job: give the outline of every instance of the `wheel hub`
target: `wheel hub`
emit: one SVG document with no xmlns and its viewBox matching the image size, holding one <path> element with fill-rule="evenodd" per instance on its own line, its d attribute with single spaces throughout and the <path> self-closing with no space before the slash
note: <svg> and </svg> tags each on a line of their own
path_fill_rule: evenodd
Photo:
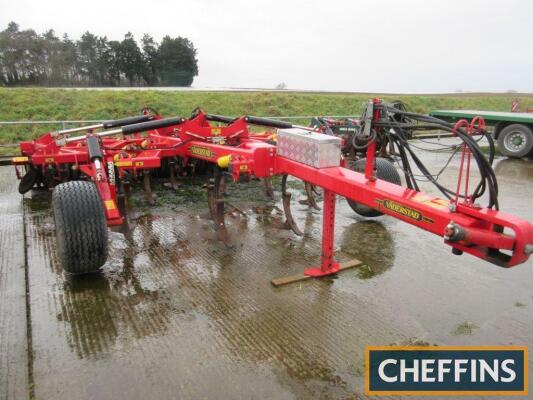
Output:
<svg viewBox="0 0 533 400">
<path fill-rule="evenodd" d="M 526 138 L 522 132 L 511 132 L 513 133 L 509 134 L 505 141 L 505 144 L 508 150 L 514 151 L 518 151 L 519 150 L 523 147 L 526 142 Z"/>
</svg>

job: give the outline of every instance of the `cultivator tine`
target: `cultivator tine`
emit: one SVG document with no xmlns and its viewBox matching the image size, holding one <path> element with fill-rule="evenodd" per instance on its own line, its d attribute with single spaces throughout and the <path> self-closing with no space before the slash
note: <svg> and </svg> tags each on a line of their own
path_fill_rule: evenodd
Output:
<svg viewBox="0 0 533 400">
<path fill-rule="evenodd" d="M 296 224 L 292 216 L 291 209 L 290 210 L 291 193 L 286 192 L 286 187 L 287 179 L 288 175 L 283 175 L 282 180 L 282 199 L 283 207 L 286 219 L 284 226 L 285 229 L 291 229 L 295 234 L 299 236 L 303 236 L 303 234 Z"/>
<path fill-rule="evenodd" d="M 320 210 L 320 208 L 317 204 L 315 197 L 316 190 L 313 185 L 307 182 L 305 182 L 305 189 L 307 196 L 307 198 L 305 202 L 307 204 L 311 207 L 317 210 Z"/>
<path fill-rule="evenodd" d="M 175 161 L 173 160 L 169 162 L 169 172 L 170 186 L 173 190 L 177 190 L 179 187 L 176 177 L 177 166 Z"/>
<path fill-rule="evenodd" d="M 117 204 L 122 215 L 123 214 L 127 211 L 128 204 L 127 197 L 125 191 L 125 186 L 122 181 L 121 183 L 120 181 L 119 191 L 117 193 Z"/>
<path fill-rule="evenodd" d="M 144 170 L 143 173 L 143 180 L 145 195 L 146 201 L 151 205 L 155 205 L 156 201 L 155 202 L 155 197 L 152 191 L 151 184 L 150 171 L 148 170 Z"/>
<path fill-rule="evenodd" d="M 268 197 L 273 199 L 274 197 L 274 193 L 272 185 L 272 179 L 269 177 L 264 178 L 264 179 L 266 194 Z"/>
<path fill-rule="evenodd" d="M 225 223 L 225 203 L 224 199 L 225 187 L 225 183 L 223 175 L 219 169 L 215 169 L 214 177 L 209 179 L 207 187 L 208 191 L 208 205 L 211 217 L 215 225 L 218 240 L 222 241 L 227 246 L 231 246 L 229 235 Z"/>
</svg>

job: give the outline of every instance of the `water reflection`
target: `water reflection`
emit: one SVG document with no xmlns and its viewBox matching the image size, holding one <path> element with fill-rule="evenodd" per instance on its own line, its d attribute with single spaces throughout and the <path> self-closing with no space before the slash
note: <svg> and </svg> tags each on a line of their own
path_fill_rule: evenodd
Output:
<svg viewBox="0 0 533 400">
<path fill-rule="evenodd" d="M 202 329 L 203 344 L 216 355 L 220 354 L 257 365 L 267 364 L 277 366 L 275 373 L 283 383 L 322 381 L 341 390 L 348 385 L 346 380 L 334 367 L 343 361 L 344 347 L 330 354 L 328 340 L 341 344 L 337 327 L 343 317 L 343 312 L 333 312 L 343 294 L 332 291 L 334 287 L 323 281 L 310 282 L 305 292 L 295 293 L 296 288 L 276 292 L 270 285 L 269 278 L 287 272 L 283 268 L 304 268 L 319 260 L 321 237 L 320 215 L 296 204 L 294 212 L 298 215 L 305 238 L 296 238 L 289 232 L 284 233 L 272 226 L 281 218 L 279 202 L 266 201 L 261 208 L 254 211 L 250 205 L 265 197 L 263 184 L 257 184 L 254 190 L 247 188 L 247 196 L 231 195 L 230 200 L 243 196 L 244 200 L 235 204 L 248 212 L 248 224 L 239 222 L 242 217 L 228 218 L 228 224 L 236 236 L 237 248 L 228 249 L 219 243 L 205 239 L 205 231 L 211 231 L 210 223 L 195 217 L 188 206 L 158 206 L 147 211 L 137 208 L 121 232 L 110 232 L 110 259 L 102 273 L 80 277 L 65 277 L 55 255 L 55 241 L 51 211 L 46 198 L 30 202 L 33 246 L 47 256 L 49 268 L 43 268 L 46 279 L 38 284 L 57 288 L 49 294 L 49 304 L 34 305 L 37 311 L 51 312 L 64 327 L 66 340 L 72 352 L 82 359 L 99 359 L 125 349 L 141 347 L 136 340 L 155 335 L 172 338 L 172 345 L 180 346 L 180 335 L 191 333 L 179 333 L 180 325 L 187 320 Z M 384 269 L 391 267 L 394 255 L 391 236 L 380 223 L 371 221 L 349 225 L 342 237 L 344 253 L 361 259 L 373 267 Z M 195 323 L 195 317 L 208 321 L 207 328 Z M 364 250 L 373 246 L 378 246 L 367 255 L 353 249 Z M 377 253 L 388 259 L 388 264 L 375 257 Z M 179 349 L 186 354 L 189 349 Z M 390 254 L 383 253 L 389 247 Z"/>
<path fill-rule="evenodd" d="M 380 221 L 374 220 L 364 220 L 355 223 L 347 227 L 342 234 L 341 249 L 343 252 L 365 263 L 364 267 L 358 269 L 358 274 L 361 279 L 367 279 L 372 278 L 385 272 L 393 266 L 395 257 L 395 252 L 394 241 L 390 232 Z"/>
<path fill-rule="evenodd" d="M 529 183 L 533 177 L 533 159 L 529 159 L 525 158 L 519 159 L 506 158 L 499 161 L 494 168 L 497 178 L 502 179 L 510 179 L 521 180 L 525 181 Z"/>
</svg>

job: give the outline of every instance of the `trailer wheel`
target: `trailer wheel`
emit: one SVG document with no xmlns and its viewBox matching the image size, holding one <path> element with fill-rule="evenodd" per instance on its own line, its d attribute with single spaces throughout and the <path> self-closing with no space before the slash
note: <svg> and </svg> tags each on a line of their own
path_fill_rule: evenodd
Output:
<svg viewBox="0 0 533 400">
<path fill-rule="evenodd" d="M 70 181 L 59 185 L 54 188 L 52 199 L 56 231 L 58 255 L 64 269 L 71 274 L 83 274 L 97 271 L 105 263 L 107 256 L 107 244 L 108 234 L 104 209 L 98 192 L 94 183 L 85 181 Z"/>
<path fill-rule="evenodd" d="M 508 157 L 515 158 L 521 158 L 529 154 L 533 148 L 533 134 L 531 130 L 528 126 L 520 124 L 513 124 L 503 128 L 498 137 L 498 146 L 501 154 Z"/>
<path fill-rule="evenodd" d="M 401 179 L 398 172 L 390 161 L 384 158 L 376 158 L 375 161 L 376 175 L 378 179 L 381 179 L 394 184 L 401 185 Z M 372 208 L 349 199 L 347 199 L 348 203 L 353 210 L 358 214 L 365 217 L 376 217 L 384 214 Z M 366 159 L 361 159 L 355 162 L 353 169 L 355 171 L 364 173 L 366 163 Z"/>
</svg>

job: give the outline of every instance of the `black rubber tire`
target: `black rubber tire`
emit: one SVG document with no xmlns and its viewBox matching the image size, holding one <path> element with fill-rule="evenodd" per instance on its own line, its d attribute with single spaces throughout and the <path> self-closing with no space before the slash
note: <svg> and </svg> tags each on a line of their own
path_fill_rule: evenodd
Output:
<svg viewBox="0 0 533 400">
<path fill-rule="evenodd" d="M 521 158 L 526 156 L 532 152 L 533 148 L 533 132 L 528 126 L 521 124 L 511 124 L 502 129 L 498 137 L 498 149 L 503 156 L 514 158 Z M 513 135 L 518 134 L 524 142 L 517 149 L 510 148 L 507 142 L 510 140 L 510 135 Z"/>
<path fill-rule="evenodd" d="M 96 272 L 106 261 L 108 252 L 108 233 L 105 214 L 100 196 L 94 183 L 85 181 L 70 181 L 59 185 L 54 188 L 52 199 L 56 231 L 58 256 L 64 269 L 68 272 L 75 275 Z"/>
<path fill-rule="evenodd" d="M 376 177 L 382 180 L 399 185 L 401 185 L 401 179 L 399 174 L 392 163 L 387 159 L 379 157 L 375 159 Z M 353 210 L 358 214 L 365 217 L 377 217 L 384 214 L 372 208 L 349 199 L 347 199 L 348 203 Z M 359 172 L 364 172 L 366 164 L 366 158 L 356 161 L 353 167 L 353 170 Z"/>
</svg>

